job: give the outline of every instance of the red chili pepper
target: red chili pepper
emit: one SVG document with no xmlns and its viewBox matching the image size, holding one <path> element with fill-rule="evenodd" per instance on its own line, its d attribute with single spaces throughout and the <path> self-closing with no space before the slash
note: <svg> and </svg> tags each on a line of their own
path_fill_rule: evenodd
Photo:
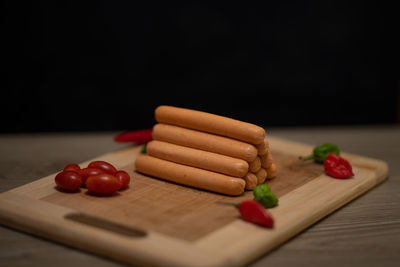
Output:
<svg viewBox="0 0 400 267">
<path fill-rule="evenodd" d="M 352 167 L 348 161 L 334 153 L 330 153 L 326 159 L 325 158 L 324 164 L 325 172 L 329 175 L 335 178 L 339 178 L 341 179 L 348 178 L 355 175 L 354 174 L 352 170 Z"/>
<path fill-rule="evenodd" d="M 139 144 L 143 144 L 148 142 L 152 140 L 152 129 L 144 129 L 142 130 L 138 130 L 125 132 L 118 135 L 113 139 L 117 142 L 133 142 Z"/>
<path fill-rule="evenodd" d="M 274 224 L 274 221 L 271 215 L 261 204 L 256 201 L 252 200 L 248 200 L 241 202 L 239 206 L 238 207 L 243 220 L 257 224 L 264 227 L 272 228 Z"/>
</svg>

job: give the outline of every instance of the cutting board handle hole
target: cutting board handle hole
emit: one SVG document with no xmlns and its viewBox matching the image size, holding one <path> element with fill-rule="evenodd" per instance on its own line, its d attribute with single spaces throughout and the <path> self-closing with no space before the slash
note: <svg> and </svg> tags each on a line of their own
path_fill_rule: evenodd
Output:
<svg viewBox="0 0 400 267">
<path fill-rule="evenodd" d="M 97 217 L 93 216 L 87 214 L 74 212 L 75 213 L 69 213 L 64 216 L 64 218 L 80 223 L 90 226 L 105 230 L 111 232 L 125 236 L 137 238 L 142 238 L 146 236 L 148 232 L 131 227 L 129 227 L 113 222 Z"/>
</svg>

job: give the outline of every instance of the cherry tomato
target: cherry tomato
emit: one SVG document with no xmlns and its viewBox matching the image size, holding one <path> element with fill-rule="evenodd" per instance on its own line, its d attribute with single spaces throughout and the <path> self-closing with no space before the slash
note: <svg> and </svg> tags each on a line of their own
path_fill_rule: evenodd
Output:
<svg viewBox="0 0 400 267">
<path fill-rule="evenodd" d="M 104 172 L 114 175 L 117 171 L 117 169 L 111 164 L 107 162 L 103 161 L 92 161 L 88 166 L 88 167 L 93 168 L 101 169 L 105 171 Z"/>
<path fill-rule="evenodd" d="M 80 174 L 82 178 L 83 184 L 84 186 L 88 177 L 103 173 L 105 173 L 105 171 L 101 169 L 88 167 L 86 168 L 81 169 L 79 173 L 81 173 Z"/>
<path fill-rule="evenodd" d="M 58 173 L 55 178 L 55 182 L 59 188 L 60 188 L 65 191 L 72 192 L 79 190 L 79 189 L 82 185 L 82 180 L 81 176 L 77 173 L 73 171 L 61 171 L 63 172 Z"/>
<path fill-rule="evenodd" d="M 79 173 L 81 169 L 80 166 L 74 163 L 70 164 L 69 164 L 62 170 L 65 171 L 73 171 Z"/>
<path fill-rule="evenodd" d="M 97 174 L 99 175 L 90 176 L 86 181 L 86 187 L 90 193 L 97 195 L 110 195 L 114 193 L 120 189 L 121 187 L 121 183 L 118 178 L 114 176 L 107 173 Z"/>
<path fill-rule="evenodd" d="M 120 170 L 115 173 L 115 177 L 117 177 L 121 183 L 122 184 L 120 189 L 122 189 L 128 186 L 130 182 L 130 178 L 129 174 L 126 171 Z"/>
</svg>

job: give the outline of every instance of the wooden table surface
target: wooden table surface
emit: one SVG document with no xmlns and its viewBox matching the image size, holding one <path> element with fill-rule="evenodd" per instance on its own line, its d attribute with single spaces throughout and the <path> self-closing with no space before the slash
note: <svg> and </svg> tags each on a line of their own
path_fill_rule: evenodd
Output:
<svg viewBox="0 0 400 267">
<path fill-rule="evenodd" d="M 390 176 L 387 181 L 346 205 L 250 265 L 254 267 L 267 266 L 342 266 L 398 266 L 400 260 L 400 126 L 359 126 L 355 127 L 327 127 L 277 128 L 267 129 L 267 133 L 275 136 L 312 144 L 330 142 L 338 144 L 343 151 L 384 160 L 388 163 Z M 76 133 L 0 135 L 0 193 L 58 171 L 71 162 L 81 162 L 107 152 L 123 148 L 128 145 L 114 143 L 112 137 L 117 133 L 110 132 L 106 133 Z M 0 266 L 52 266 L 56 263 L 58 267 L 69 266 L 125 266 L 123 264 L 80 251 L 72 248 L 5 227 L 0 226 Z"/>
</svg>

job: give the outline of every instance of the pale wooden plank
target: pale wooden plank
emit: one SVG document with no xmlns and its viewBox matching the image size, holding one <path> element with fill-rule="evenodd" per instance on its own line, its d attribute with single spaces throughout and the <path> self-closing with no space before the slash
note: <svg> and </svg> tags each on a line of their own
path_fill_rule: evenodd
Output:
<svg viewBox="0 0 400 267">
<path fill-rule="evenodd" d="M 133 161 L 135 160 L 130 157 L 137 155 L 138 151 L 134 152 L 133 154 L 131 150 L 129 150 L 130 152 L 125 151 L 120 154 L 119 152 L 115 152 L 115 154 L 111 153 L 111 155 L 107 154 L 106 157 L 99 157 L 103 159 L 111 162 L 118 166 L 124 166 L 122 165 L 117 165 L 119 164 L 112 161 L 115 160 L 120 156 L 124 159 L 121 160 L 127 160 L 124 163 L 131 166 Z M 43 184 L 40 184 L 38 180 L 38 187 L 34 191 L 38 193 L 33 193 L 33 191 L 26 190 L 26 188 L 23 190 L 19 192 L 21 193 L 28 194 L 28 195 L 32 194 L 39 198 L 44 197 L 51 191 L 53 192 L 55 188 L 51 187 L 50 186 L 51 190 L 47 191 L 45 191 L 49 189 L 44 190 L 43 188 L 49 185 L 50 183 L 53 184 L 53 181 L 50 176 L 50 181 L 49 178 L 45 179 L 44 178 Z M 284 145 L 279 146 L 279 145 L 278 141 L 273 144 L 278 144 L 274 147 L 278 148 L 279 147 L 279 150 L 286 151 L 287 148 L 291 147 L 293 149 L 289 150 L 288 149 L 293 156 L 295 155 L 302 154 L 311 149 L 311 147 L 307 145 L 297 144 L 292 144 L 292 145 L 288 147 Z M 253 258 L 261 252 L 258 250 L 262 248 L 258 248 L 251 252 L 245 252 L 247 253 L 240 252 L 244 255 L 236 259 L 234 256 L 233 258 L 236 262 L 240 263 L 246 261 L 247 261 L 251 258 Z M 250 225 L 246 223 L 245 226 L 240 226 L 240 220 L 238 225 L 242 228 L 239 228 L 239 233 L 243 234 L 243 233 L 240 232 L 242 231 L 246 232 L 248 229 L 252 230 L 254 226 Z M 238 254 L 238 251 L 233 248 L 231 253 L 235 253 Z M 284 140 L 280 143 L 285 143 Z M 360 160 L 361 164 L 364 161 Z M 234 225 L 237 221 L 236 221 L 232 224 Z M 375 167 L 371 168 L 375 170 Z M 253 246 L 249 246 L 250 249 Z M 298 231 L 297 227 L 295 230 Z M 248 234 L 244 234 L 243 238 L 244 236 Z M 226 247 L 230 248 L 229 246 Z M 273 142 L 273 140 L 270 141 Z M 283 233 L 282 236 L 284 236 Z M 228 248 L 228 254 L 229 250 Z"/>
</svg>

